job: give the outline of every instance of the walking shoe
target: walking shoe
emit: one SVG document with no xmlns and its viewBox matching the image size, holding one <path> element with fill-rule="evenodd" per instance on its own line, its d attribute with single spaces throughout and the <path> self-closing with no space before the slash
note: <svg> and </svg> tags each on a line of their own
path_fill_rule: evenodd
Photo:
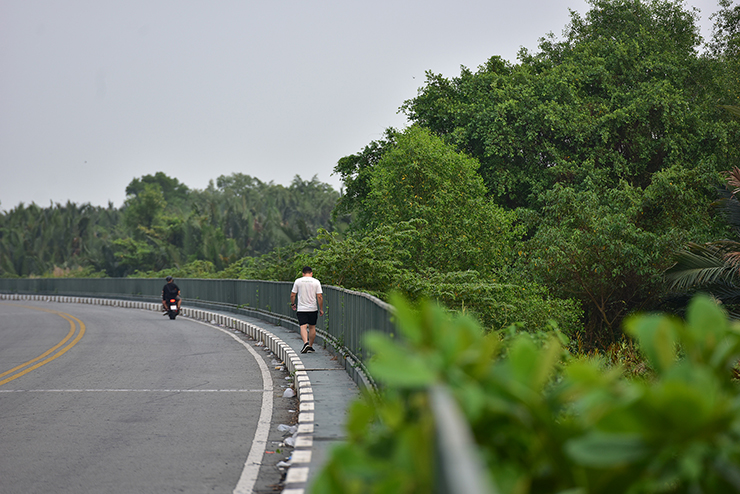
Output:
<svg viewBox="0 0 740 494">
<path fill-rule="evenodd" d="M 308 352 L 315 352 L 314 348 L 311 346 L 307 346 L 309 347 L 305 350 Z"/>
<path fill-rule="evenodd" d="M 308 350 L 310 348 L 308 342 L 304 343 L 303 348 L 302 347 L 301 353 L 303 353 L 305 354 Z"/>
</svg>

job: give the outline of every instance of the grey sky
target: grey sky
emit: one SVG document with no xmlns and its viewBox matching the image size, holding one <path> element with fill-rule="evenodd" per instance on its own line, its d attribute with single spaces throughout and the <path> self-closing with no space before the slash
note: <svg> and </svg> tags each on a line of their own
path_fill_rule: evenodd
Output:
<svg viewBox="0 0 740 494">
<path fill-rule="evenodd" d="M 126 186 L 133 178 L 162 171 L 193 188 L 204 189 L 211 179 L 237 172 L 287 185 L 296 174 L 307 180 L 315 176 L 339 190 L 339 178 L 330 174 L 338 159 L 361 149 L 389 126 L 404 127 L 405 120 L 396 109 L 423 84 L 426 69 L 450 77 L 458 75 L 461 64 L 474 69 L 495 54 L 514 62 L 520 46 L 536 51 L 538 39 L 550 31 L 559 35 L 569 19 L 569 8 L 583 14 L 589 9 L 584 0 L 469 0 L 281 1 L 105 0 L 0 0 L 0 209 L 9 210 L 21 202 L 49 206 L 49 201 L 122 205 Z M 717 0 L 689 0 L 688 4 L 700 8 L 704 35 L 708 36 Z"/>
</svg>

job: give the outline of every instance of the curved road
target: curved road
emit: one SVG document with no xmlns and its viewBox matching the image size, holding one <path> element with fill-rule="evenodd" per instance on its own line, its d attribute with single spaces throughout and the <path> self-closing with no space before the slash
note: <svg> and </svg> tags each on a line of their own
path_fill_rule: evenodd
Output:
<svg viewBox="0 0 740 494">
<path fill-rule="evenodd" d="M 155 312 L 104 306 L 32 302 L 17 302 L 0 302 L 0 442 L 3 452 L 0 456 L 0 493 L 126 493 L 217 492 L 250 491 L 256 480 L 272 415 L 273 382 L 262 355 L 257 355 L 244 338 L 183 317 L 173 321 Z M 255 435 L 263 440 L 252 448 Z"/>
</svg>

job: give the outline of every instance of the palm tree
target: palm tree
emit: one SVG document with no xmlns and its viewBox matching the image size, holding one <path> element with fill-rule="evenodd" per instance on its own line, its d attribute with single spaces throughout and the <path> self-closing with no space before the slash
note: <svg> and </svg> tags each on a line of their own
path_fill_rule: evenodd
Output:
<svg viewBox="0 0 740 494">
<path fill-rule="evenodd" d="M 687 247 L 677 254 L 675 265 L 665 272 L 665 277 L 669 284 L 669 288 L 677 292 L 689 294 L 700 291 L 708 292 L 725 305 L 732 305 L 740 303 L 740 242 L 729 240 L 722 240 L 703 244 L 689 243 Z"/>
<path fill-rule="evenodd" d="M 725 305 L 732 305 L 740 303 L 740 241 L 728 239 L 699 244 L 691 243 L 676 255 L 676 264 L 666 271 L 665 277 L 670 289 L 683 293 L 689 294 L 700 291 L 708 292 Z M 723 174 L 726 180 L 727 190 L 722 191 L 724 196 L 719 203 L 727 221 L 736 237 L 740 240 L 740 202 L 737 197 L 740 192 L 740 168 L 736 167 Z M 735 117 L 740 118 L 740 106 L 721 106 Z"/>
</svg>

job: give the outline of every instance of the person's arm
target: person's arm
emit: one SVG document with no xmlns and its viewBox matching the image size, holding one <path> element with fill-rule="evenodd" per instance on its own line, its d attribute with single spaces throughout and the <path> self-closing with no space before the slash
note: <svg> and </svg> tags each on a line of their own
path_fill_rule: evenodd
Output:
<svg viewBox="0 0 740 494">
<path fill-rule="evenodd" d="M 291 308 L 294 310 L 296 310 L 296 304 L 295 302 L 296 298 L 296 294 L 295 292 L 291 292 Z"/>
<path fill-rule="evenodd" d="M 318 293 L 317 296 L 317 300 L 319 308 L 319 315 L 323 315 L 324 311 L 323 310 L 323 295 L 320 293 Z"/>
</svg>

